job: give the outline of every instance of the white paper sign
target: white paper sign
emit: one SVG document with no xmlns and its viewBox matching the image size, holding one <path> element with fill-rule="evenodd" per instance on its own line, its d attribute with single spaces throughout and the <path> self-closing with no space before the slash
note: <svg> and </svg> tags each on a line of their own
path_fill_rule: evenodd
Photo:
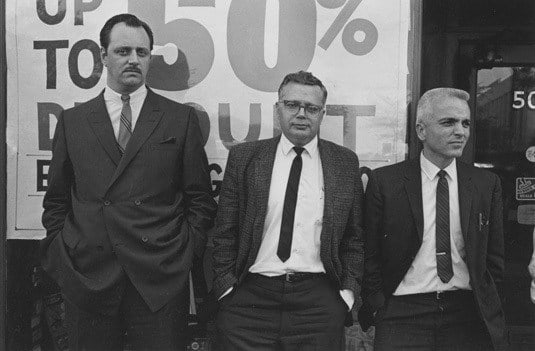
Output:
<svg viewBox="0 0 535 351">
<path fill-rule="evenodd" d="M 279 132 L 272 114 L 278 87 L 285 74 L 303 69 L 309 71 L 322 80 L 328 91 L 327 110 L 321 129 L 321 136 L 355 150 L 363 166 L 374 168 L 403 160 L 406 154 L 407 66 L 410 2 L 402 0 L 379 1 L 367 0 L 134 0 L 7 0 L 6 18 L 8 73 L 8 239 L 37 239 L 45 235 L 41 225 L 42 199 L 47 187 L 46 179 L 56 118 L 61 110 L 96 97 L 104 87 L 106 74 L 99 57 L 99 32 L 106 20 L 115 14 L 129 12 L 147 22 L 154 32 L 155 46 L 147 83 L 157 92 L 179 102 L 193 104 L 199 111 L 216 196 L 222 178 L 229 147 L 238 142 L 268 138 Z"/>
</svg>

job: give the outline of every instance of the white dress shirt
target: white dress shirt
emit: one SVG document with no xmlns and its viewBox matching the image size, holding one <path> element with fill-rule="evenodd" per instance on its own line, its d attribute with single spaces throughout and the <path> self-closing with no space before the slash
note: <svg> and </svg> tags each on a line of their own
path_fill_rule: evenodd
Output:
<svg viewBox="0 0 535 351">
<path fill-rule="evenodd" d="M 115 138 L 117 139 L 119 133 L 120 121 L 120 117 L 123 105 L 123 101 L 121 99 L 121 94 L 116 92 L 107 85 L 104 91 L 104 101 L 113 127 Z M 130 103 L 132 114 L 132 132 L 133 132 L 141 110 L 143 104 L 147 95 L 147 89 L 145 85 L 141 85 L 137 90 L 130 94 Z"/>
<path fill-rule="evenodd" d="M 422 152 L 420 159 L 422 186 L 422 198 L 424 223 L 422 244 L 406 275 L 395 291 L 393 295 L 402 295 L 462 289 L 471 290 L 469 275 L 467 266 L 464 260 L 466 256 L 465 245 L 461 229 L 458 189 L 457 169 L 455 160 L 443 170 L 447 173 L 446 178 L 448 182 L 449 192 L 450 222 L 450 240 L 452 261 L 454 276 L 448 283 L 443 283 L 438 276 L 436 258 L 436 191 L 438 183 L 438 173 L 440 169 L 427 159 Z"/>
<path fill-rule="evenodd" d="M 317 136 L 305 146 L 302 155 L 302 168 L 298 190 L 292 239 L 291 254 L 287 261 L 282 262 L 277 255 L 277 250 L 279 241 L 285 195 L 291 166 L 296 155 L 293 149 L 294 146 L 283 134 L 276 151 L 271 180 L 267 210 L 263 231 L 261 244 L 254 264 L 250 267 L 249 271 L 267 276 L 275 276 L 293 272 L 312 272 L 316 273 L 325 272 L 320 256 L 320 237 L 321 233 L 324 203 L 323 178 L 322 166 L 318 148 Z"/>
</svg>

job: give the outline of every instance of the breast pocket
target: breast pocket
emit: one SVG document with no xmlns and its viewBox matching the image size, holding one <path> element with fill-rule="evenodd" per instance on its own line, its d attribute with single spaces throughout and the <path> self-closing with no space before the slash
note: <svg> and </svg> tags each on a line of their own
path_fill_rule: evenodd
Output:
<svg viewBox="0 0 535 351">
<path fill-rule="evenodd" d="M 174 182 L 180 165 L 182 150 L 181 145 L 174 143 L 153 143 L 151 145 L 149 154 L 151 167 L 152 167 L 151 173 L 158 178 L 163 178 Z"/>
<path fill-rule="evenodd" d="M 322 187 L 318 192 L 316 198 L 316 207 L 314 219 L 315 232 L 318 233 L 321 231 L 319 229 L 323 227 L 324 204 L 325 199 L 324 188 Z M 315 245 L 320 248 L 320 235 L 315 235 L 314 239 L 315 241 Z"/>
<path fill-rule="evenodd" d="M 180 146 L 178 144 L 172 143 L 156 143 L 151 145 L 151 149 L 156 151 L 167 150 L 175 151 L 179 150 Z"/>
<path fill-rule="evenodd" d="M 316 218 L 322 221 L 323 217 L 324 207 L 325 195 L 324 191 L 324 187 L 321 187 L 318 192 L 317 197 L 316 216 Z"/>
</svg>

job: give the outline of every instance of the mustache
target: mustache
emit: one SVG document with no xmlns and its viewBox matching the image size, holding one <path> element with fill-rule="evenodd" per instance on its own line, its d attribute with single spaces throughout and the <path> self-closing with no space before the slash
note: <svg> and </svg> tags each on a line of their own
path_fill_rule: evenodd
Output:
<svg viewBox="0 0 535 351">
<path fill-rule="evenodd" d="M 128 67 L 122 72 L 131 72 L 140 73 L 141 75 L 141 70 L 137 67 Z"/>
</svg>

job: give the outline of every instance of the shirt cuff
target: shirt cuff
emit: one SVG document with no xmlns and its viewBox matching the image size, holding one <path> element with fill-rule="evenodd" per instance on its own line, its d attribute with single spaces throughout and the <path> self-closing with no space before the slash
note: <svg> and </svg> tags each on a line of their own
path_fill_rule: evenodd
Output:
<svg viewBox="0 0 535 351">
<path fill-rule="evenodd" d="M 352 290 L 348 289 L 342 289 L 344 290 L 340 290 L 340 295 L 348 307 L 348 311 L 350 311 L 352 308 L 354 304 L 355 299 L 354 298 L 354 294 Z"/>
</svg>

